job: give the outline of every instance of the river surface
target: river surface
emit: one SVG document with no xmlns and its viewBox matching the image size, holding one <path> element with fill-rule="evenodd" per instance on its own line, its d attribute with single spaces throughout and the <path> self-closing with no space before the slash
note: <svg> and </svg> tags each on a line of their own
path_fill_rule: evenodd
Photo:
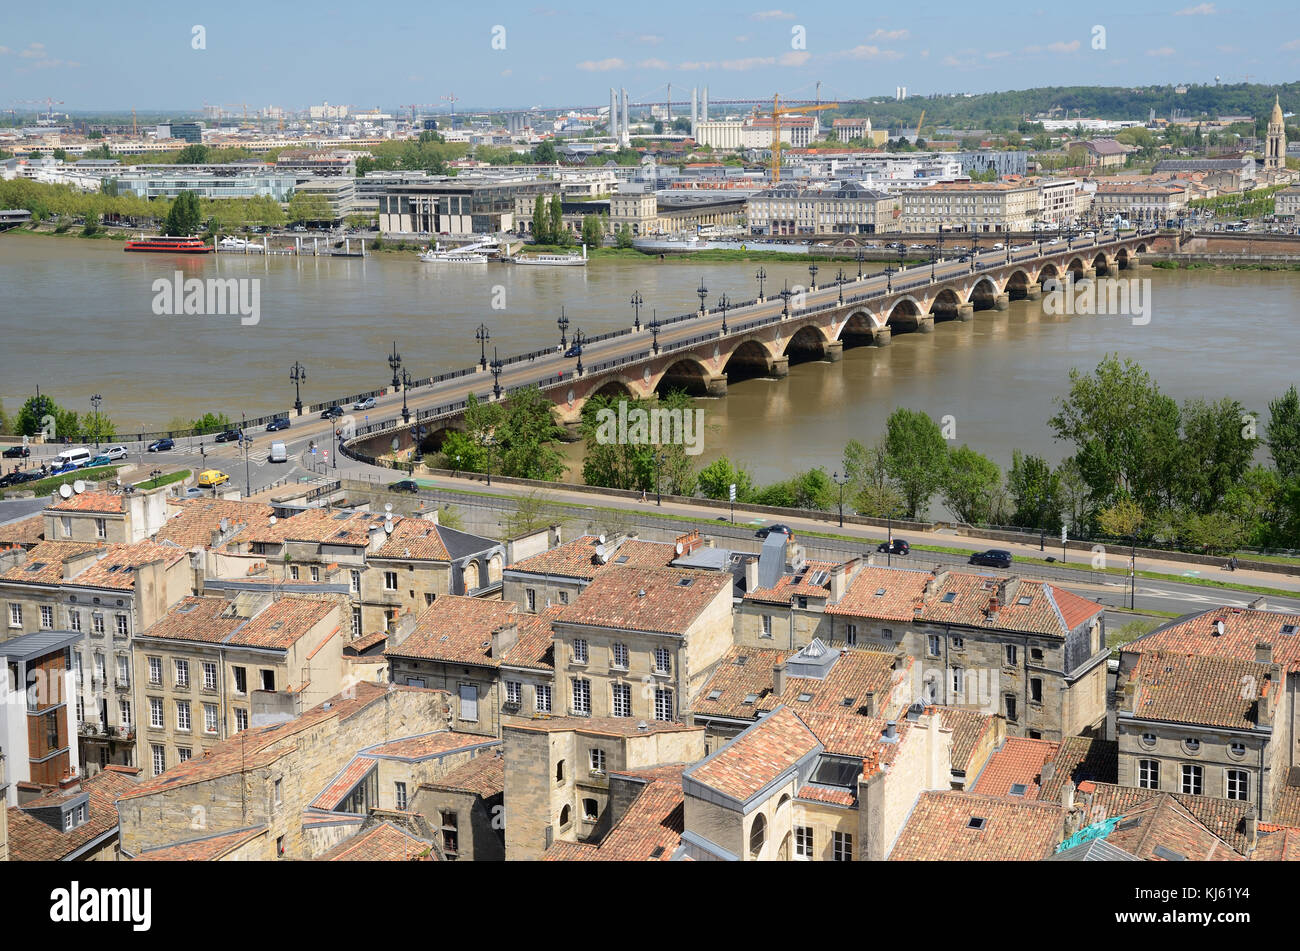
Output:
<svg viewBox="0 0 1300 951">
<path fill-rule="evenodd" d="M 593 335 L 631 325 L 633 292 L 643 296 L 642 320 L 693 311 L 702 278 L 711 307 L 722 291 L 735 301 L 756 296 L 755 270 L 765 268 L 767 293 L 808 280 L 807 266 L 795 263 L 691 263 L 675 261 L 598 261 L 585 268 L 421 264 L 412 253 L 353 258 L 213 255 L 186 259 L 124 253 L 119 243 L 9 233 L 0 236 L 0 399 L 12 414 L 38 385 L 62 405 L 85 412 L 91 393 L 103 394 L 103 410 L 123 429 L 154 429 L 210 411 L 253 417 L 284 408 L 294 401 L 289 372 L 296 359 L 308 368 L 302 398 L 307 404 L 387 385 L 391 378 L 386 359 L 394 342 L 413 377 L 424 377 L 478 362 L 477 326 L 485 322 L 502 355 L 557 345 L 561 306 L 574 329 Z M 978 311 L 973 322 L 940 321 L 932 334 L 896 333 L 889 348 L 846 348 L 842 362 L 793 364 L 785 381 L 748 380 L 732 385 L 724 399 L 701 400 L 707 426 L 701 463 L 725 453 L 766 482 L 817 464 L 834 471 L 846 440 L 874 441 L 893 407 L 903 406 L 953 418 L 957 437 L 1008 467 L 1014 447 L 1059 461 L 1067 447 L 1053 441 L 1047 422 L 1074 366 L 1088 371 L 1107 353 L 1116 352 L 1140 362 L 1175 399 L 1233 397 L 1258 413 L 1300 377 L 1300 272 L 1209 271 L 1179 272 L 1147 269 L 1132 273 L 1151 280 L 1151 318 L 1144 326 L 1122 317 L 1050 316 L 1039 303 L 1014 302 L 1008 312 Z M 238 315 L 208 317 L 155 315 L 155 279 L 171 279 L 179 267 L 186 277 L 260 278 L 259 320 L 245 326 Z M 822 265 L 818 283 L 828 283 L 839 266 Z"/>
</svg>

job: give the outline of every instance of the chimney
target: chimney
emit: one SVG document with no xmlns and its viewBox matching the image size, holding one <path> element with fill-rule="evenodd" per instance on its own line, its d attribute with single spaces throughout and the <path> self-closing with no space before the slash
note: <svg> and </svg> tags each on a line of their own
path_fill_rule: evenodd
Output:
<svg viewBox="0 0 1300 951">
<path fill-rule="evenodd" d="M 774 684 L 774 695 L 778 697 L 783 696 L 787 685 L 787 673 L 785 663 L 781 662 L 773 666 Z"/>
<path fill-rule="evenodd" d="M 1276 681 L 1271 676 L 1265 679 L 1260 689 L 1256 707 L 1256 722 L 1261 725 L 1269 723 L 1273 720 L 1274 697 Z"/>
<path fill-rule="evenodd" d="M 1043 764 L 1040 771 L 1039 782 L 1039 786 L 1045 786 L 1053 780 L 1055 771 L 1055 761 L 1049 760 Z"/>
<path fill-rule="evenodd" d="M 829 603 L 837 603 L 842 599 L 847 589 L 847 582 L 848 564 L 836 564 L 830 571 L 830 584 Z"/>
<path fill-rule="evenodd" d="M 1267 599 L 1262 596 L 1250 602 L 1247 607 L 1251 610 L 1258 610 L 1262 611 L 1268 609 Z"/>
<path fill-rule="evenodd" d="M 548 538 L 548 549 L 557 547 L 562 544 L 561 535 L 561 527 L 558 523 L 550 526 Z"/>
<path fill-rule="evenodd" d="M 1253 813 L 1244 819 L 1244 830 L 1247 841 L 1247 853 L 1251 852 L 1257 847 L 1258 839 L 1258 832 L 1259 820 L 1257 815 Z"/>
<path fill-rule="evenodd" d="M 877 702 L 874 692 L 868 692 L 865 697 L 862 706 L 866 716 L 873 717 L 877 716 Z"/>
<path fill-rule="evenodd" d="M 897 740 L 897 723 L 893 719 L 887 722 L 883 735 L 883 739 L 892 742 Z"/>
<path fill-rule="evenodd" d="M 744 568 L 745 588 L 746 592 L 752 592 L 758 588 L 758 574 L 759 556 L 750 557 L 745 563 Z"/>
<path fill-rule="evenodd" d="M 928 597 L 934 594 L 942 584 L 946 582 L 950 571 L 946 568 L 936 568 L 926 583 L 924 589 L 923 597 Z"/>
<path fill-rule="evenodd" d="M 491 657 L 495 660 L 499 660 L 506 651 L 516 642 L 518 632 L 517 623 L 511 623 L 494 629 L 491 633 Z"/>
<path fill-rule="evenodd" d="M 1273 664 L 1273 649 L 1271 643 L 1261 642 L 1257 642 L 1255 646 L 1255 662 L 1263 664 Z"/>
<path fill-rule="evenodd" d="M 1061 805 L 1067 812 L 1074 809 L 1076 785 L 1073 781 L 1067 778 L 1061 789 Z"/>
</svg>

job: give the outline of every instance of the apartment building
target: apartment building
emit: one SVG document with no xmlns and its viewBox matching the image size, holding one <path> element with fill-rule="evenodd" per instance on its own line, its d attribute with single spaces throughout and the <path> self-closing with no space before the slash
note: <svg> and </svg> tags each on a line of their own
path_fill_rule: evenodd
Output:
<svg viewBox="0 0 1300 951">
<path fill-rule="evenodd" d="M 1083 201 L 1080 181 L 1076 178 L 1044 179 L 1036 180 L 1040 191 L 1039 211 L 1037 226 L 1044 228 L 1056 228 L 1073 222 L 1081 209 Z"/>
<path fill-rule="evenodd" d="M 17 805 L 7 807 L 0 801 L 0 862 L 5 860 L 5 826 L 8 826 L 8 858 L 14 861 L 48 862 L 57 861 L 117 861 L 119 856 L 116 799 L 136 788 L 136 768 L 112 766 L 68 788 L 51 789 L 33 798 L 25 798 Z"/>
<path fill-rule="evenodd" d="M 518 197 L 532 198 L 539 194 L 552 194 L 558 190 L 554 181 L 540 179 L 469 182 L 454 178 L 428 183 L 406 183 L 391 186 L 379 200 L 379 225 L 382 234 L 473 235 L 514 231 L 514 203 Z"/>
<path fill-rule="evenodd" d="M 862 234 L 893 230 L 895 216 L 900 206 L 900 199 L 883 191 L 876 191 L 856 181 L 846 181 L 821 185 L 805 185 L 785 183 L 763 190 L 750 197 L 745 205 L 750 234 L 757 235 Z"/>
<path fill-rule="evenodd" d="M 345 602 L 338 598 L 277 597 L 273 592 L 244 592 L 232 598 L 188 596 L 146 630 L 137 634 L 134 675 L 141 701 L 137 727 L 146 776 L 158 776 L 176 764 L 203 757 L 226 739 L 250 728 L 257 716 L 295 716 L 342 689 L 344 672 L 342 653 Z"/>
<path fill-rule="evenodd" d="M 505 859 L 504 800 L 505 765 L 503 752 L 499 746 L 491 752 L 478 756 L 434 780 L 419 784 L 410 808 L 417 814 L 427 817 L 431 824 L 443 859 L 449 861 L 501 861 Z"/>
<path fill-rule="evenodd" d="M 675 544 L 646 541 L 619 533 L 610 537 L 586 535 L 514 562 L 504 568 L 502 598 L 530 613 L 542 611 L 553 605 L 568 606 L 605 566 L 660 568 L 669 566 L 677 556 Z M 677 542 L 692 545 L 690 534 L 679 537 Z"/>
<path fill-rule="evenodd" d="M 622 771 L 695 763 L 703 756 L 703 730 L 680 723 L 616 718 L 562 716 L 508 723 L 504 730 L 504 791 L 506 859 L 512 861 L 539 859 L 554 843 L 598 841 L 610 827 L 611 775 Z"/>
<path fill-rule="evenodd" d="M 58 498 L 46 507 L 44 536 L 47 541 L 76 541 L 98 543 L 131 543 L 143 541 L 153 536 L 162 526 L 166 518 L 166 496 L 164 491 L 157 490 L 152 492 L 137 492 L 127 495 L 96 491 L 77 492 L 67 498 Z"/>
<path fill-rule="evenodd" d="M 1041 214 L 1039 186 L 1031 184 L 1002 182 L 984 183 L 939 183 L 903 192 L 901 199 L 901 230 L 910 233 L 934 233 L 941 227 L 946 231 L 996 233 L 1029 231 Z"/>
<path fill-rule="evenodd" d="M 72 708 L 69 700 L 72 690 L 68 659 L 69 649 L 80 637 L 66 632 L 36 632 L 0 642 L 0 658 L 5 664 L 0 673 L 0 745 L 4 749 L 2 785 L 9 805 L 17 805 L 23 799 L 51 788 L 67 789 L 76 782 L 79 770 L 79 759 Z"/>
<path fill-rule="evenodd" d="M 1166 222 L 1177 218 L 1187 204 L 1187 191 L 1180 185 L 1114 183 L 1098 180 L 1092 203 L 1092 214 L 1105 220 L 1118 215 L 1136 226 L 1151 227 L 1164 226 Z"/>
</svg>

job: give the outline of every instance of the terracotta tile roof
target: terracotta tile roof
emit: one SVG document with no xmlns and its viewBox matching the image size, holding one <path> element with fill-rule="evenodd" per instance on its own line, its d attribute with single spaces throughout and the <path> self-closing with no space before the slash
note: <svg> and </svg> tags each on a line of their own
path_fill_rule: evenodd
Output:
<svg viewBox="0 0 1300 951">
<path fill-rule="evenodd" d="M 1053 760 L 1052 777 L 1040 786 L 1038 797 L 1043 801 L 1059 801 L 1062 787 L 1067 779 L 1079 784 L 1088 781 L 1096 783 L 1116 783 L 1118 774 L 1118 743 L 1097 737 L 1074 736 L 1063 739 Z"/>
<path fill-rule="evenodd" d="M 376 760 L 363 756 L 357 756 L 332 778 L 330 782 L 310 804 L 310 808 L 331 811 L 336 810 L 352 790 L 377 768 Z"/>
<path fill-rule="evenodd" d="M 597 861 L 601 859 L 598 847 L 592 844 L 558 840 L 543 854 L 543 861 Z"/>
<path fill-rule="evenodd" d="M 642 721 L 632 718 L 598 717 L 538 717 L 533 719 L 511 721 L 505 728 L 548 733 L 573 731 L 588 734 L 625 737 L 655 733 L 699 731 L 703 729 L 674 721 L 646 720 Z"/>
<path fill-rule="evenodd" d="M 769 714 L 700 763 L 687 770 L 685 775 L 742 803 L 793 767 L 798 760 L 817 749 L 820 743 L 815 734 L 791 709 L 784 707 Z"/>
<path fill-rule="evenodd" d="M 948 706 L 930 706 L 925 709 L 926 714 L 939 716 L 942 727 L 952 731 L 951 748 L 951 765 L 954 770 L 965 771 L 968 776 L 981 765 L 972 762 L 975 750 L 984 734 L 992 727 L 995 717 L 972 710 Z"/>
<path fill-rule="evenodd" d="M 1160 794 L 1124 812 L 1123 819 L 1105 839 L 1108 843 L 1146 861 L 1170 861 L 1172 853 L 1194 861 L 1239 861 L 1245 859 L 1217 835 L 1208 829 L 1171 794 Z"/>
<path fill-rule="evenodd" d="M 178 602 L 167 614 L 137 636 L 269 649 L 287 650 L 339 606 L 334 599 L 315 600 L 288 596 L 277 598 L 259 593 L 255 598 L 187 597 Z M 243 611 L 257 612 L 250 619 Z"/>
<path fill-rule="evenodd" d="M 559 849 L 560 842 L 547 851 L 543 860 L 550 861 L 594 860 L 607 861 L 670 861 L 680 845 L 684 826 L 684 796 L 681 783 L 682 765 L 655 770 L 644 787 L 596 848 L 589 850 Z M 618 775 L 636 776 L 645 775 L 640 772 L 629 772 Z"/>
<path fill-rule="evenodd" d="M 705 609 L 723 591 L 730 592 L 734 581 L 729 573 L 670 569 L 648 569 L 609 566 L 598 574 L 570 606 L 564 607 L 556 617 L 557 622 L 589 625 L 623 630 L 674 634 L 683 636 Z"/>
<path fill-rule="evenodd" d="M 1164 793 L 1157 791 L 1097 782 L 1090 791 L 1084 785 L 1076 797 L 1076 804 L 1084 806 L 1090 816 L 1108 817 L 1128 814 L 1150 800 L 1160 796 L 1170 796 L 1212 833 L 1226 842 L 1234 850 L 1243 855 L 1246 850 L 1245 819 L 1253 813 L 1254 807 L 1251 803 L 1200 796 Z"/>
<path fill-rule="evenodd" d="M 198 498 L 194 499 L 168 499 L 169 518 L 153 538 L 160 543 L 166 541 L 186 549 L 211 546 L 214 536 L 222 534 L 221 523 L 225 521 L 228 538 L 222 547 L 228 547 L 246 528 L 263 529 L 270 525 L 269 519 L 274 515 L 274 509 L 268 505 L 256 502 Z"/>
<path fill-rule="evenodd" d="M 471 749 L 478 746 L 500 742 L 483 735 L 444 730 L 437 732 L 402 738 L 364 749 L 361 755 L 372 758 L 385 758 L 415 761 L 444 755 L 451 752 Z"/>
<path fill-rule="evenodd" d="M 440 534 L 439 527 L 433 520 L 412 518 L 399 520 L 394 517 L 394 528 L 384 544 L 369 554 L 368 558 L 383 559 L 406 559 L 426 561 L 450 561 L 450 556 Z"/>
<path fill-rule="evenodd" d="M 0 547 L 17 546 L 28 548 L 35 546 L 44 539 L 44 514 L 38 513 L 27 518 L 5 524 L 0 526 Z"/>
<path fill-rule="evenodd" d="M 417 837 L 390 822 L 384 822 L 375 825 L 340 843 L 326 852 L 316 857 L 316 861 L 436 861 L 440 858 L 429 841 Z"/>
<path fill-rule="evenodd" d="M 157 562 L 169 567 L 189 557 L 184 550 L 172 546 L 144 541 L 132 544 L 118 544 L 110 545 L 104 549 L 104 556 L 80 571 L 69 583 L 82 586 L 116 590 L 132 590 L 135 586 L 135 574 L 133 569 Z"/>
<path fill-rule="evenodd" d="M 797 799 L 815 801 L 845 806 L 852 806 L 856 804 L 857 800 L 856 794 L 847 788 L 811 785 L 804 785 L 797 791 Z"/>
<path fill-rule="evenodd" d="M 135 856 L 135 861 L 216 861 L 243 845 L 266 833 L 268 827 L 264 823 L 251 827 L 147 849 Z"/>
<path fill-rule="evenodd" d="M 1129 643 L 1125 649 L 1137 653 L 1158 650 L 1254 661 L 1256 643 L 1266 643 L 1272 645 L 1274 661 L 1288 671 L 1300 671 L 1300 614 L 1238 608 L 1224 606 L 1172 621 Z M 1218 620 L 1223 620 L 1224 632 L 1221 636 L 1216 635 Z M 1293 633 L 1282 633 L 1289 627 Z"/>
<path fill-rule="evenodd" d="M 801 714 L 810 711 L 863 712 L 869 695 L 873 695 L 879 711 L 888 704 L 888 695 L 895 682 L 907 672 L 894 670 L 895 656 L 887 653 L 844 648 L 823 680 L 787 675 L 785 690 L 778 696 L 774 691 L 774 667 L 797 655 L 800 651 L 733 647 L 719 661 L 711 678 L 703 688 L 693 706 L 695 715 L 712 715 L 751 719 L 784 704 Z M 846 699 L 853 702 L 845 707 Z"/>
<path fill-rule="evenodd" d="M 1300 827 L 1300 770 L 1293 767 L 1281 778 L 1285 781 L 1280 784 L 1275 800 L 1272 815 L 1274 821 L 1283 825 Z"/>
<path fill-rule="evenodd" d="M 389 646 L 385 652 L 386 657 L 426 659 L 494 667 L 501 665 L 501 658 L 490 656 L 491 634 L 495 629 L 520 621 L 514 603 L 453 595 L 440 596 L 420 614 L 412 631 L 400 644 Z"/>
<path fill-rule="evenodd" d="M 61 498 L 47 506 L 47 510 L 61 512 L 87 512 L 111 514 L 120 514 L 124 511 L 123 496 L 101 491 L 87 491 L 65 499 Z"/>
<path fill-rule="evenodd" d="M 433 782 L 422 784 L 422 788 L 470 793 L 485 799 L 504 793 L 504 758 L 500 748 L 477 755 Z"/>
<path fill-rule="evenodd" d="M 355 652 L 359 653 L 386 641 L 388 636 L 386 632 L 382 631 L 378 631 L 367 635 L 354 639 L 346 644 L 345 648 L 350 649 Z"/>
<path fill-rule="evenodd" d="M 0 574 L 0 581 L 20 583 L 46 585 L 63 583 L 64 562 L 99 548 L 95 543 L 80 542 L 46 541 L 29 550 L 25 561 Z"/>
<path fill-rule="evenodd" d="M 1023 802 L 956 791 L 939 791 L 920 794 L 889 856 L 891 861 L 1035 861 L 1049 857 L 1063 838 L 1063 810 L 1059 804 L 1030 801 Z M 971 822 L 983 819 L 976 829 Z"/>
<path fill-rule="evenodd" d="M 115 803 L 118 798 L 136 789 L 138 784 L 130 777 L 116 771 L 102 771 L 81 782 L 81 788 L 88 796 L 86 821 L 67 832 L 57 830 L 27 813 L 20 807 L 8 807 L 8 832 L 9 858 L 13 861 L 59 861 L 118 827 L 118 815 Z M 41 797 L 25 804 L 29 808 L 46 804 L 52 805 L 59 800 L 66 798 L 66 794 L 56 793 L 48 797 Z"/>
<path fill-rule="evenodd" d="M 274 523 L 251 524 L 237 536 L 237 542 L 244 543 L 281 544 L 287 541 L 299 541 L 355 547 L 368 545 L 372 528 L 382 530 L 385 520 L 384 514 L 364 512 L 343 511 L 327 508 L 309 508 L 288 518 L 280 518 Z M 393 520 L 395 528 L 403 520 L 395 516 Z"/>
<path fill-rule="evenodd" d="M 904 719 L 896 724 L 895 729 L 899 742 L 881 742 L 888 722 L 884 717 L 869 717 L 836 712 L 795 712 L 823 746 L 826 754 L 856 757 L 870 760 L 873 765 L 891 765 L 912 725 Z"/>
<path fill-rule="evenodd" d="M 1243 690 L 1243 684 L 1254 683 L 1260 692 L 1277 691 L 1281 685 L 1268 681 L 1270 665 L 1221 657 L 1199 656 L 1163 651 L 1149 651 L 1141 654 L 1129 678 L 1136 686 L 1131 702 L 1122 701 L 1120 714 L 1129 713 L 1136 719 L 1194 724 L 1247 730 L 1259 728 L 1258 701 L 1253 691 Z"/>
<path fill-rule="evenodd" d="M 574 540 L 507 566 L 506 570 L 541 575 L 550 575 L 585 580 L 591 580 L 604 565 L 597 559 L 598 536 L 584 535 Z M 675 545 L 629 538 L 620 543 L 607 564 L 641 568 L 666 567 L 676 558 Z"/>
<path fill-rule="evenodd" d="M 837 562 L 809 561 L 796 574 L 783 574 L 775 586 L 768 588 L 757 588 L 745 594 L 745 600 L 770 603 L 789 604 L 797 597 L 807 597 L 826 598 L 830 595 L 829 572 L 838 566 Z M 822 584 L 814 584 L 810 581 L 820 572 L 826 572 L 826 578 Z"/>
<path fill-rule="evenodd" d="M 853 578 L 840 601 L 826 605 L 826 613 L 885 620 L 912 621 L 915 615 L 914 608 L 919 603 L 931 573 L 912 569 L 870 566 L 864 565 Z"/>
<path fill-rule="evenodd" d="M 1054 758 L 1059 749 L 1059 744 L 1051 741 L 1008 737 L 1001 748 L 993 753 L 971 790 L 977 794 L 991 796 L 1009 796 L 1012 785 L 1024 786 L 1019 798 L 1034 800 L 1039 799 L 1039 780 L 1042 766 Z"/>
<path fill-rule="evenodd" d="M 1266 826 L 1261 823 L 1256 849 L 1250 853 L 1249 859 L 1257 861 L 1300 861 L 1300 828 L 1285 826 Z"/>
<path fill-rule="evenodd" d="M 502 654 L 501 665 L 530 668 L 541 670 L 551 670 L 554 666 L 554 640 L 553 621 L 563 606 L 554 604 L 538 614 L 518 617 L 518 630 L 515 642 Z"/>
</svg>

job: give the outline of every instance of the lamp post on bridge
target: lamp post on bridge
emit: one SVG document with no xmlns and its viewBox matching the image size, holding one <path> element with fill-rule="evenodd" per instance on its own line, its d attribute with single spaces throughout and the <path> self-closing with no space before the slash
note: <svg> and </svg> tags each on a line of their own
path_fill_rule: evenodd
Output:
<svg viewBox="0 0 1300 951">
<path fill-rule="evenodd" d="M 838 300 L 841 305 L 844 303 L 843 294 L 843 286 L 845 282 L 845 278 L 841 267 L 837 273 L 836 282 L 838 286 Z"/>
<path fill-rule="evenodd" d="M 855 256 L 858 267 L 858 271 L 857 280 L 861 281 L 863 277 L 863 265 L 865 258 L 865 251 L 860 248 L 856 251 Z"/>
<path fill-rule="evenodd" d="M 490 333 L 485 324 L 481 323 L 476 331 L 476 339 L 481 343 L 481 354 L 480 365 L 482 369 L 486 370 L 488 365 L 485 350 L 486 344 L 490 339 Z"/>
<path fill-rule="evenodd" d="M 788 281 L 786 286 L 784 286 L 779 296 L 781 296 L 783 300 L 783 309 L 782 314 L 783 318 L 789 318 L 789 300 L 792 294 L 788 287 Z"/>
<path fill-rule="evenodd" d="M 494 377 L 493 391 L 495 399 L 499 400 L 501 397 L 502 389 L 500 385 L 499 380 L 504 364 L 498 357 L 496 347 L 494 347 L 494 358 L 490 365 L 491 371 Z"/>
<path fill-rule="evenodd" d="M 701 282 L 699 287 L 696 292 L 697 295 L 700 299 L 700 316 L 702 317 L 707 314 L 707 309 L 705 303 L 706 296 L 708 292 L 705 286 L 702 277 Z"/>
<path fill-rule="evenodd" d="M 814 263 L 809 263 L 808 268 L 810 275 L 810 289 L 813 291 L 817 291 L 816 276 L 820 268 Z"/>
<path fill-rule="evenodd" d="M 638 290 L 632 296 L 630 302 L 634 309 L 634 331 L 640 331 L 639 312 L 644 300 Z"/>
<path fill-rule="evenodd" d="M 291 369 L 290 379 L 295 385 L 295 402 L 294 406 L 298 416 L 302 416 L 302 403 L 300 395 L 300 387 L 301 383 L 306 381 L 307 376 L 306 372 L 306 368 L 296 361 L 294 365 Z M 97 397 L 92 397 L 93 403 Z"/>
<path fill-rule="evenodd" d="M 570 322 L 564 312 L 564 308 L 562 305 L 562 314 L 557 320 L 557 324 L 561 331 L 561 351 L 567 349 L 566 332 Z"/>
<path fill-rule="evenodd" d="M 410 413 L 407 402 L 407 392 L 412 382 L 408 370 L 402 369 L 402 388 L 403 402 L 402 415 L 404 424 L 410 421 Z"/>
<path fill-rule="evenodd" d="M 577 360 L 576 371 L 578 376 L 583 375 L 582 353 L 587 339 L 584 335 L 580 328 L 575 331 L 574 343 L 577 348 Z"/>
<path fill-rule="evenodd" d="M 887 281 L 887 293 L 892 293 L 892 277 L 896 270 L 893 266 L 888 265 L 883 269 L 883 273 L 886 275 Z"/>
<path fill-rule="evenodd" d="M 977 270 L 977 266 L 979 235 L 978 231 L 974 231 L 972 225 L 971 254 L 971 265 L 970 269 L 972 273 Z"/>
<path fill-rule="evenodd" d="M 721 332 L 724 337 L 728 333 L 728 329 L 726 321 L 726 313 L 727 307 L 731 304 L 725 292 L 720 297 L 718 303 L 718 308 L 720 309 L 722 317 Z"/>
<path fill-rule="evenodd" d="M 648 326 L 652 333 L 653 354 L 658 355 L 659 351 L 659 346 L 657 338 L 660 329 L 662 325 L 657 320 L 657 312 L 652 311 L 652 319 Z"/>
<path fill-rule="evenodd" d="M 760 267 L 755 275 L 759 285 L 758 300 L 761 303 L 764 299 L 764 295 L 763 291 L 764 287 L 764 282 L 767 276 L 764 268 Z"/>
<path fill-rule="evenodd" d="M 394 340 L 392 353 L 388 356 L 387 361 L 393 373 L 392 385 L 395 390 L 400 385 L 399 370 L 402 364 L 400 355 L 397 350 L 396 345 Z"/>
</svg>

